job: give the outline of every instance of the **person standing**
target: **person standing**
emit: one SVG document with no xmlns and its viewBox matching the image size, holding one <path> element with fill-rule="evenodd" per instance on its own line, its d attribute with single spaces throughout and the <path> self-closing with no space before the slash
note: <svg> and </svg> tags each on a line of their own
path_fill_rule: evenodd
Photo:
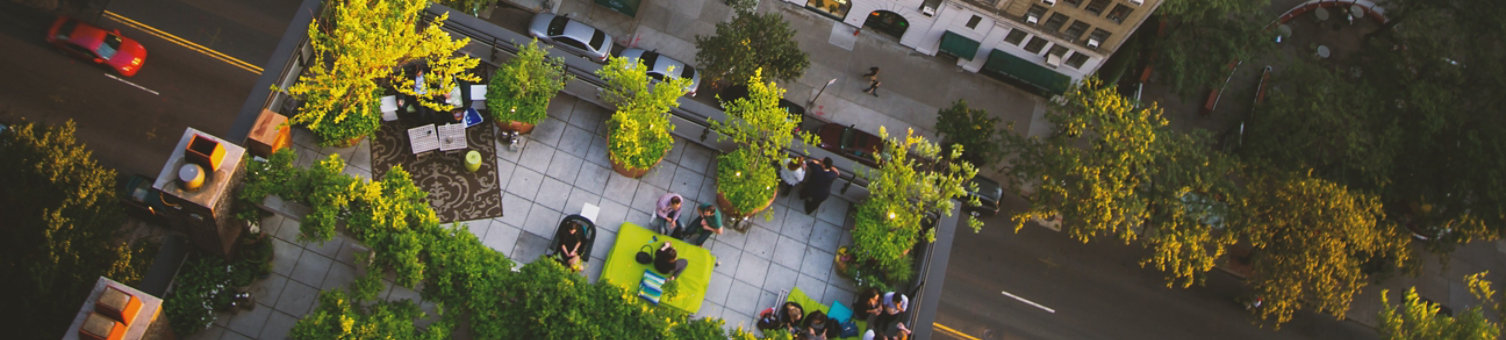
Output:
<svg viewBox="0 0 1506 340">
<path fill-rule="evenodd" d="M 840 171 L 835 166 L 831 158 L 827 157 L 819 161 L 812 160 L 807 167 L 816 170 L 807 174 L 805 181 L 805 185 L 801 191 L 801 197 L 805 202 L 805 212 L 808 214 L 813 214 L 825 200 L 829 197 L 832 185 L 840 175 Z"/>
<path fill-rule="evenodd" d="M 878 79 L 879 68 L 875 66 L 870 68 L 870 72 L 864 75 L 864 77 L 869 83 L 869 87 L 863 91 L 876 97 L 877 97 L 876 90 L 881 83 Z"/>
<path fill-rule="evenodd" d="M 900 315 L 908 310 L 908 299 L 904 294 L 897 292 L 888 292 L 883 295 L 882 300 L 882 309 L 872 325 L 871 329 L 877 329 L 881 332 L 890 335 L 899 336 L 898 332 L 909 334 L 911 332 L 901 320 Z M 891 326 L 895 328 L 894 332 L 888 331 Z"/>
<path fill-rule="evenodd" d="M 721 213 L 714 206 L 708 203 L 703 203 L 698 208 L 698 217 L 689 226 L 685 227 L 680 239 L 700 247 L 713 233 L 718 235 L 723 233 Z"/>
<path fill-rule="evenodd" d="M 789 190 L 803 181 L 805 176 L 805 164 L 803 156 L 789 156 L 784 159 L 783 164 L 780 168 L 779 173 L 781 180 L 778 194 L 782 196 L 787 194 Z"/>
<path fill-rule="evenodd" d="M 673 237 L 678 233 L 683 232 L 678 224 L 678 216 L 680 212 L 683 199 L 680 195 L 671 192 L 661 196 L 657 202 L 653 220 L 650 225 L 659 233 Z"/>
</svg>

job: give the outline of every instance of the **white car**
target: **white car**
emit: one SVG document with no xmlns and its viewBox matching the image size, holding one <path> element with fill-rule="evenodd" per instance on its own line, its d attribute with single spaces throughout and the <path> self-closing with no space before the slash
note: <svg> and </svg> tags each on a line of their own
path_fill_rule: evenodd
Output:
<svg viewBox="0 0 1506 340">
<path fill-rule="evenodd" d="M 631 48 L 622 51 L 618 56 L 628 58 L 630 62 L 640 60 L 648 68 L 647 72 L 649 76 L 661 81 L 668 77 L 690 79 L 690 83 L 685 90 L 686 94 L 695 97 L 701 78 L 699 71 L 692 67 L 682 62 L 655 52 L 635 48 Z"/>
<path fill-rule="evenodd" d="M 609 56 L 612 46 L 612 37 L 600 30 L 575 20 L 549 13 L 540 13 L 535 16 L 530 23 L 528 31 L 529 35 L 538 39 L 564 48 L 575 53 L 592 59 L 599 63 L 604 63 Z"/>
</svg>

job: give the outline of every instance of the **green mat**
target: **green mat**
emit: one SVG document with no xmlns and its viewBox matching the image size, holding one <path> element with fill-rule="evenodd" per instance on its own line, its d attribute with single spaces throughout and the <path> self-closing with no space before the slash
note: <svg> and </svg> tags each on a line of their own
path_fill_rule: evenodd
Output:
<svg viewBox="0 0 1506 340">
<path fill-rule="evenodd" d="M 706 249 L 646 229 L 630 222 L 624 222 L 619 229 L 616 241 L 606 259 L 601 278 L 615 285 L 637 292 L 645 270 L 651 268 L 652 264 L 640 264 L 635 261 L 636 254 L 657 235 L 658 241 L 653 244 L 655 249 L 667 241 L 672 243 L 680 258 L 688 260 L 687 267 L 676 280 L 679 281 L 678 295 L 671 299 L 662 299 L 661 304 L 672 306 L 692 314 L 698 312 L 702 305 L 716 261 L 715 257 Z"/>
<path fill-rule="evenodd" d="M 790 291 L 787 301 L 798 303 L 804 308 L 804 312 L 808 314 L 813 311 L 819 310 L 824 314 L 830 311 L 830 306 L 819 302 L 811 298 L 800 289 L 797 286 Z M 867 324 L 866 320 L 853 320 L 859 330 L 859 336 L 847 337 L 841 339 L 859 339 L 863 331 L 867 330 Z"/>
</svg>

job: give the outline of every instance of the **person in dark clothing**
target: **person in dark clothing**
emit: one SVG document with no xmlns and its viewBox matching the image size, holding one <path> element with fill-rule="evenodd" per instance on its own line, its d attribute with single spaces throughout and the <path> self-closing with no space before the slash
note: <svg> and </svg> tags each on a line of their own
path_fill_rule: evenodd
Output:
<svg viewBox="0 0 1506 340">
<path fill-rule="evenodd" d="M 855 316 L 859 319 L 867 319 L 868 317 L 877 315 L 882 311 L 883 305 L 880 301 L 882 294 L 877 288 L 868 288 L 859 294 L 854 306 Z"/>
<path fill-rule="evenodd" d="M 808 164 L 807 168 L 812 169 L 807 175 L 802 189 L 800 195 L 805 202 L 805 212 L 812 215 L 829 196 L 831 191 L 831 187 L 840 176 L 840 172 L 835 166 L 831 158 L 827 157 L 819 161 L 813 160 Z"/>
<path fill-rule="evenodd" d="M 878 79 L 879 67 L 871 67 L 870 72 L 862 76 L 869 82 L 870 86 L 863 91 L 876 97 L 876 89 L 882 84 Z"/>
<path fill-rule="evenodd" d="M 719 211 L 714 205 L 707 203 L 703 203 L 697 208 L 698 216 L 691 224 L 684 227 L 680 239 L 692 244 L 699 246 L 704 245 L 707 239 L 714 234 L 719 235 L 723 233 L 722 222 L 722 217 Z"/>
<path fill-rule="evenodd" d="M 820 310 L 810 312 L 805 318 L 804 324 L 800 331 L 795 335 L 801 339 L 809 339 L 824 340 L 830 338 L 836 338 L 840 337 L 840 327 Z"/>
<path fill-rule="evenodd" d="M 799 303 L 788 301 L 782 305 L 779 311 L 779 317 L 781 326 L 792 335 L 797 333 L 803 326 L 803 321 L 804 315 L 803 308 Z"/>
<path fill-rule="evenodd" d="M 580 253 L 583 243 L 583 236 L 580 230 L 581 228 L 578 222 L 572 220 L 563 224 L 557 234 L 560 238 L 560 249 L 556 249 L 560 257 L 561 262 L 568 268 L 579 271 L 579 264 L 581 260 Z"/>
<path fill-rule="evenodd" d="M 877 329 L 888 336 L 898 336 L 901 332 L 907 334 L 912 333 L 901 320 L 900 315 L 908 310 L 909 299 L 903 294 L 898 292 L 890 292 L 884 294 L 882 298 L 883 304 L 882 309 L 870 328 Z M 893 331 L 889 330 L 892 326 L 895 330 Z"/>
<path fill-rule="evenodd" d="M 655 252 L 654 261 L 655 270 L 661 273 L 667 274 L 669 279 L 674 279 L 688 266 L 688 260 L 684 259 L 679 259 L 676 249 L 667 241 Z"/>
</svg>

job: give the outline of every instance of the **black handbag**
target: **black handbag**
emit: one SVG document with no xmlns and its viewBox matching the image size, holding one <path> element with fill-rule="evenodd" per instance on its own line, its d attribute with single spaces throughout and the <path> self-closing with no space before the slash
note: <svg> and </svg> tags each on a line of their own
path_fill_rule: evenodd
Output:
<svg viewBox="0 0 1506 340">
<path fill-rule="evenodd" d="M 648 264 L 653 261 L 653 256 L 651 253 L 652 249 L 652 243 L 646 244 L 640 248 L 640 251 L 636 253 L 635 260 L 640 264 Z"/>
</svg>

